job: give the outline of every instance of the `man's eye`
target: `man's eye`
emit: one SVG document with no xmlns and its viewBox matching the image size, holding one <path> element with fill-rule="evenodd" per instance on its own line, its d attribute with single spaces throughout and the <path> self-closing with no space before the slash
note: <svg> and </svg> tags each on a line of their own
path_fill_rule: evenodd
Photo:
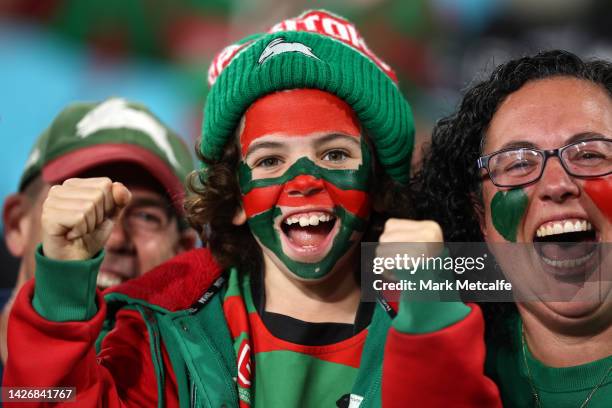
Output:
<svg viewBox="0 0 612 408">
<path fill-rule="evenodd" d="M 329 161 L 337 162 L 346 160 L 349 156 L 345 151 L 341 150 L 332 150 L 327 152 L 323 155 L 322 160 Z"/>
<path fill-rule="evenodd" d="M 166 222 L 166 217 L 153 211 L 140 210 L 136 210 L 129 214 L 129 220 L 133 225 L 140 226 L 145 226 L 149 228 L 159 228 L 163 227 Z"/>
<path fill-rule="evenodd" d="M 280 159 L 279 159 L 275 157 L 268 157 L 258 161 L 255 165 L 255 167 L 262 167 L 267 168 L 276 166 L 280 164 Z"/>
</svg>

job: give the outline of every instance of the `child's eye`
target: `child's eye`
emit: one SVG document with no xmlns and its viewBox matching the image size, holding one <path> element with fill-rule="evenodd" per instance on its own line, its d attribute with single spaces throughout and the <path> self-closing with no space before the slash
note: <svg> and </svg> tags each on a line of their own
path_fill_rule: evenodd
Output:
<svg viewBox="0 0 612 408">
<path fill-rule="evenodd" d="M 267 168 L 276 166 L 280 164 L 280 159 L 279 159 L 275 157 L 268 157 L 260 160 L 256 163 L 254 167 L 263 167 Z"/>
<path fill-rule="evenodd" d="M 322 160 L 330 161 L 334 162 L 338 162 L 346 160 L 349 156 L 346 152 L 342 150 L 337 149 L 335 150 L 331 150 L 327 152 L 323 155 Z"/>
</svg>

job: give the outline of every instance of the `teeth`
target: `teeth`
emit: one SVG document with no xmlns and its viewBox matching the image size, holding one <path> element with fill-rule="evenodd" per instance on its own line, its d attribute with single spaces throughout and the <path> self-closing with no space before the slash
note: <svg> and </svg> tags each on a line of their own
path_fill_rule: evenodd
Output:
<svg viewBox="0 0 612 408">
<path fill-rule="evenodd" d="M 322 222 L 327 222 L 332 220 L 332 216 L 328 214 L 304 214 L 306 215 L 293 216 L 287 217 L 284 222 L 285 224 L 289 225 L 298 224 L 302 227 L 308 226 L 310 225 L 315 226 Z"/>
<path fill-rule="evenodd" d="M 562 220 L 541 225 L 536 232 L 537 237 L 543 237 L 547 236 L 573 232 L 589 231 L 593 229 L 592 224 L 585 220 Z"/>
<path fill-rule="evenodd" d="M 112 276 L 100 274 L 97 277 L 97 286 L 101 287 L 102 288 L 106 288 L 120 284 L 122 282 L 120 278 Z"/>
<path fill-rule="evenodd" d="M 576 259 L 558 260 L 553 260 L 542 256 L 542 260 L 548 265 L 559 268 L 570 268 L 583 265 L 594 255 L 595 251 L 594 251 L 584 256 Z"/>
</svg>

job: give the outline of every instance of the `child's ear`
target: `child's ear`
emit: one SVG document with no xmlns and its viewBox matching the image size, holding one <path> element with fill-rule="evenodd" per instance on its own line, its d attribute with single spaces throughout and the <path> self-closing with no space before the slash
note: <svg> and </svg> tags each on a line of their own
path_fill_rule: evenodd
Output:
<svg viewBox="0 0 612 408">
<path fill-rule="evenodd" d="M 247 220 L 246 212 L 244 210 L 241 206 L 236 212 L 232 220 L 232 224 L 236 226 L 240 226 L 244 224 Z"/>
</svg>

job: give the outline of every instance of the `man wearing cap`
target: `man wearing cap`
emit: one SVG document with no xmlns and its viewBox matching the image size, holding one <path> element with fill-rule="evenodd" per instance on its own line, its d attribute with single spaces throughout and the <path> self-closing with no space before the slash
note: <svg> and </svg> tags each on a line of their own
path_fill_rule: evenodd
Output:
<svg viewBox="0 0 612 408">
<path fill-rule="evenodd" d="M 182 254 L 148 274 L 111 290 L 103 299 L 90 288 L 81 301 L 71 301 L 74 313 L 67 322 L 65 311 L 43 305 L 55 293 L 67 300 L 71 291 L 57 291 L 38 278 L 56 276 L 62 268 L 76 279 L 93 279 L 101 262 L 105 230 L 131 194 L 118 182 L 99 187 L 100 196 L 78 211 L 83 218 L 62 214 L 63 224 L 44 216 L 43 253 L 38 253 L 36 286 L 29 282 L 19 294 L 11 321 L 9 346 L 28 351 L 27 358 L 9 361 L 4 386 L 76 386 L 76 401 L 84 406 L 141 407 L 360 407 L 394 406 L 394 393 L 385 393 L 385 384 L 404 385 L 387 389 L 405 391 L 416 407 L 447 406 L 457 407 L 498 406 L 497 389 L 481 372 L 484 361 L 483 326 L 479 308 L 452 301 L 432 307 L 402 301 L 398 313 L 381 298 L 380 303 L 361 302 L 359 251 L 361 241 L 442 241 L 440 229 L 435 223 L 390 217 L 406 217 L 406 190 L 414 132 L 411 110 L 397 87 L 393 71 L 370 51 L 350 21 L 324 11 L 310 11 L 274 26 L 268 33 L 249 37 L 223 50 L 208 70 L 211 89 L 206 102 L 200 156 L 205 167 L 189 180 L 194 193 L 185 206 L 191 223 L 202 232 L 208 248 Z M 53 360 L 36 351 L 34 338 L 61 351 Z M 105 333 L 97 357 L 93 342 L 100 332 Z M 53 200 L 62 201 L 64 186 L 51 193 Z M 33 374 L 33 361 L 42 372 Z M 459 352 L 458 344 L 471 346 Z"/>
<path fill-rule="evenodd" d="M 105 247 L 106 256 L 97 278 L 97 287 L 104 289 L 140 275 L 180 252 L 194 247 L 195 235 L 183 219 L 182 200 L 184 196 L 183 180 L 193 168 L 191 156 L 181 139 L 143 106 L 116 97 L 99 103 L 74 103 L 65 108 L 42 134 L 32 150 L 19 184 L 19 192 L 8 197 L 3 206 L 6 245 L 13 255 L 22 258 L 14 294 L 34 275 L 36 246 L 41 242 L 41 212 L 45 198 L 54 185 L 63 183 L 78 186 L 86 181 L 74 178 L 98 177 L 101 182 L 109 178 L 121 182 L 130 188 L 132 199 L 126 210 L 113 227 Z M 2 345 L 2 359 L 6 362 L 6 324 L 12 301 L 3 310 L 0 322 Z M 86 197 L 77 192 L 62 204 L 64 210 L 71 211 L 70 206 L 76 205 Z M 70 282 L 57 281 L 61 285 Z"/>
</svg>

